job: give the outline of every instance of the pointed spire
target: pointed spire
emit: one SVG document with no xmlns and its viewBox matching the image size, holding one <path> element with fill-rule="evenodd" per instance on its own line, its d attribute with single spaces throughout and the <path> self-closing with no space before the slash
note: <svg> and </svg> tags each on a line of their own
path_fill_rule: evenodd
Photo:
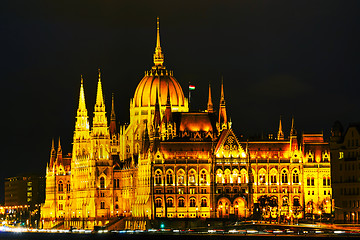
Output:
<svg viewBox="0 0 360 240">
<path fill-rule="evenodd" d="M 96 102 L 94 109 L 93 125 L 92 130 L 92 135 L 95 136 L 108 136 L 109 134 L 107 120 L 104 101 L 102 88 L 101 77 L 101 73 L 99 68 L 98 73 L 99 71 L 99 76 L 97 89 Z"/>
<path fill-rule="evenodd" d="M 155 129 L 156 132 L 157 130 L 157 129 L 161 122 L 160 109 L 158 95 L 158 87 L 156 90 L 156 98 L 155 107 L 154 120 L 153 124 Z"/>
<path fill-rule="evenodd" d="M 110 119 L 110 133 L 112 137 L 115 133 L 116 134 L 117 129 L 116 128 L 116 118 L 114 104 L 114 93 L 112 93 L 112 105 Z"/>
<path fill-rule="evenodd" d="M 98 80 L 97 93 L 96 98 L 95 111 L 105 111 L 105 107 L 104 102 L 102 89 L 101 78 L 101 73 L 100 69 L 98 69 L 98 73 L 99 75 Z"/>
<path fill-rule="evenodd" d="M 50 162 L 49 166 L 51 170 L 52 168 L 56 158 L 56 151 L 54 145 L 54 139 L 52 139 L 52 145 L 50 155 Z"/>
<path fill-rule="evenodd" d="M 221 95 L 219 111 L 219 120 L 218 120 L 220 131 L 221 131 L 228 128 L 228 124 L 226 110 L 225 100 L 224 93 L 223 81 L 223 77 L 222 76 L 221 85 Z"/>
<path fill-rule="evenodd" d="M 74 137 L 74 142 L 75 140 L 84 139 L 88 139 L 89 137 L 89 128 L 88 115 L 85 102 L 85 99 L 83 79 L 82 74 L 81 76 L 81 82 L 79 98 L 79 106 L 78 106 L 76 119 Z"/>
<path fill-rule="evenodd" d="M 163 56 L 160 44 L 160 36 L 159 17 L 157 17 L 157 36 L 155 52 L 153 58 L 154 58 L 154 62 L 155 66 L 162 66 L 164 61 L 164 54 Z"/>
<path fill-rule="evenodd" d="M 207 110 L 209 113 L 213 113 L 214 112 L 213 107 L 211 92 L 211 86 L 209 82 L 209 92 L 208 97 Z"/>
<path fill-rule="evenodd" d="M 87 116 L 87 111 L 85 102 L 85 98 L 83 82 L 83 77 L 81 74 L 81 84 L 80 89 L 79 104 L 77 112 L 78 113 L 78 117 L 83 116 Z"/>
<path fill-rule="evenodd" d="M 60 136 L 58 142 L 58 155 L 60 151 L 61 153 L 62 151 L 60 140 Z"/>
<path fill-rule="evenodd" d="M 284 140 L 284 134 L 282 128 L 282 120 L 280 115 L 279 128 L 277 136 L 277 140 Z"/>
<path fill-rule="evenodd" d="M 296 129 L 295 131 L 294 120 L 294 116 L 292 116 L 292 124 L 291 125 L 290 136 L 293 136 L 297 134 Z"/>
<path fill-rule="evenodd" d="M 172 113 L 171 109 L 170 94 L 169 84 L 168 82 L 167 89 L 167 99 L 165 113 L 165 122 L 168 123 L 171 121 L 172 121 Z"/>
<path fill-rule="evenodd" d="M 59 136 L 58 144 L 57 157 L 56 161 L 56 165 L 58 165 L 62 164 L 62 150 L 60 141 L 60 137 Z"/>
</svg>

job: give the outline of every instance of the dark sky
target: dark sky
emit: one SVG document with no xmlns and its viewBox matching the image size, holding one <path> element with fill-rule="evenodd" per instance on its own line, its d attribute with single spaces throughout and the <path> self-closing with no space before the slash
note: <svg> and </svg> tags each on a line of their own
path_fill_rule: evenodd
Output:
<svg viewBox="0 0 360 240">
<path fill-rule="evenodd" d="M 97 78 L 97 68 L 101 68 L 104 94 L 108 113 L 111 105 L 111 93 L 115 94 L 117 119 L 122 123 L 129 121 L 129 101 L 145 71 L 150 69 L 155 45 L 156 16 L 160 16 L 161 43 L 167 68 L 172 69 L 187 96 L 187 85 L 190 80 L 197 87 L 192 96 L 194 109 L 206 109 L 208 82 L 212 84 L 214 105 L 218 107 L 221 77 L 223 75 L 228 114 L 232 121 L 235 132 L 246 136 L 276 131 L 280 115 L 282 115 L 285 134 L 289 133 L 291 118 L 294 114 L 296 127 L 300 131 L 323 131 L 328 136 L 333 122 L 339 119 L 346 128 L 348 123 L 360 120 L 359 102 L 360 70 L 359 64 L 360 22 L 360 1 L 287 1 L 257 1 L 253 0 L 219 1 L 208 0 L 204 1 L 121 1 L 117 0 L 97 1 L 90 0 L 62 1 L 2 1 L 0 9 L 0 62 L 2 124 L 0 190 L 3 186 L 3 178 L 30 172 L 45 173 L 52 139 L 61 137 L 64 152 L 70 152 L 80 85 L 80 74 L 84 76 L 86 100 L 89 113 L 93 113 Z M 3 194 L 1 190 L 0 202 Z"/>
</svg>

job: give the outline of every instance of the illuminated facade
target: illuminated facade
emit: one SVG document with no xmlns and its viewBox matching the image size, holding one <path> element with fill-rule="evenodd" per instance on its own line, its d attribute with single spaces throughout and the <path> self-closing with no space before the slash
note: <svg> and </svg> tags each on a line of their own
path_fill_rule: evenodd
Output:
<svg viewBox="0 0 360 240">
<path fill-rule="evenodd" d="M 171 71 L 164 66 L 164 57 L 160 45 L 159 24 L 158 22 L 154 66 L 145 75 L 135 90 L 134 98 L 130 100 L 130 124 L 122 126 L 117 130 L 113 98 L 109 124 L 107 123 L 100 71 L 99 76 L 95 108 L 91 130 L 85 103 L 84 84 L 81 78 L 79 105 L 77 112 L 71 157 L 62 157 L 61 148 L 56 152 L 52 146 L 50 163 L 47 169 L 46 201 L 42 209 L 42 218 L 45 228 L 74 226 L 82 228 L 91 228 L 98 226 L 129 228 L 145 228 L 146 221 L 119 221 L 118 217 L 130 217 L 137 219 L 176 218 L 232 218 L 239 219 L 252 216 L 256 208 L 263 208 L 262 215 L 276 217 L 284 214 L 303 218 L 306 203 L 312 200 L 316 204 L 327 197 L 319 190 L 324 188 L 317 179 L 321 175 L 330 176 L 329 157 L 326 164 L 321 165 L 328 153 L 328 146 L 324 142 L 321 134 L 316 137 L 303 135 L 303 143 L 298 143 L 294 127 L 289 138 L 285 139 L 280 126 L 277 140 L 244 142 L 240 142 L 233 131 L 227 117 L 223 82 L 221 86 L 221 97 L 218 111 L 214 111 L 210 85 L 206 111 L 200 112 L 189 112 L 188 99 L 184 97 L 183 90 Z M 275 201 L 277 207 L 260 204 L 266 196 Z M 311 145 L 322 146 L 319 151 Z M 310 184 L 305 184 L 310 177 Z M 313 156 L 311 163 L 309 155 Z M 309 190 L 309 196 L 305 196 Z"/>
</svg>

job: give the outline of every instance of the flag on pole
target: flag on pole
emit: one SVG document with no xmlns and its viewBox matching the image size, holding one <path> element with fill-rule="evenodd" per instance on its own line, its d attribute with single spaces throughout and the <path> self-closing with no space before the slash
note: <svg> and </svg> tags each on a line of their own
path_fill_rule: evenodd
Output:
<svg viewBox="0 0 360 240">
<path fill-rule="evenodd" d="M 189 90 L 195 90 L 195 85 L 189 85 Z"/>
</svg>

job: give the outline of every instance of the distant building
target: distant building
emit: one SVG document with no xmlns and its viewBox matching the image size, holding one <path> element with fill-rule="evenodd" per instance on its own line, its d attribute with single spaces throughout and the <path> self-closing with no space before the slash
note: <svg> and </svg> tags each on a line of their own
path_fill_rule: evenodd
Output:
<svg viewBox="0 0 360 240">
<path fill-rule="evenodd" d="M 28 176 L 21 176 L 6 178 L 5 181 L 5 206 L 18 206 L 25 205 L 34 206 L 41 203 L 45 202 L 45 177 L 41 176 L 32 175 Z"/>
<path fill-rule="evenodd" d="M 339 222 L 352 223 L 359 223 L 360 219 L 360 153 L 359 155 L 360 147 L 360 123 L 350 124 L 344 133 L 341 122 L 336 122 L 332 128 L 331 135 L 330 145 L 332 160 L 331 170 L 332 172 L 332 180 L 333 196 L 335 203 L 335 220 Z"/>
</svg>

